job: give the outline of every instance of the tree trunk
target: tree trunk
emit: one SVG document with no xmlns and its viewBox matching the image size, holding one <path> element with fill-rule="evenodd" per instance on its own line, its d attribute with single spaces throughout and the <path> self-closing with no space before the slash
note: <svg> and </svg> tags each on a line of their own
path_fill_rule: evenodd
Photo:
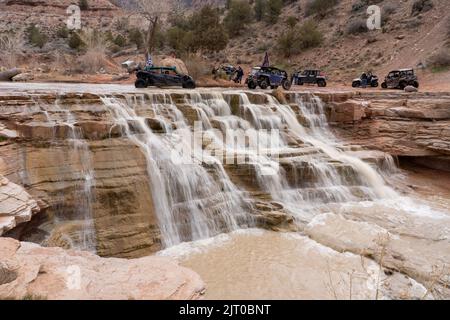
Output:
<svg viewBox="0 0 450 320">
<path fill-rule="evenodd" d="M 147 33 L 147 37 L 145 55 L 145 59 L 147 60 L 149 54 L 153 53 L 153 48 L 154 50 L 155 44 L 156 33 L 158 26 L 158 22 L 159 20 L 157 16 L 156 18 L 150 21 Z"/>
<path fill-rule="evenodd" d="M 0 81 L 11 81 L 13 77 L 17 75 L 22 73 L 22 71 L 20 69 L 15 68 L 2 72 L 0 72 Z"/>
</svg>

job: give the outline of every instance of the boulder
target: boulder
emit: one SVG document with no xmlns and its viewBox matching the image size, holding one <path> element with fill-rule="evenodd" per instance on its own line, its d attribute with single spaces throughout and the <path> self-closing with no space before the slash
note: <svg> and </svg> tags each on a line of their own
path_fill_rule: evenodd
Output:
<svg viewBox="0 0 450 320">
<path fill-rule="evenodd" d="M 159 64 L 163 67 L 176 67 L 177 71 L 180 73 L 185 74 L 189 74 L 189 72 L 184 62 L 180 59 L 169 57 L 165 57 L 167 58 L 162 59 Z"/>
<path fill-rule="evenodd" d="M 6 238 L 0 238 L 0 299 L 93 300 L 161 300 L 165 299 L 178 300 L 197 299 L 201 297 L 205 289 L 205 285 L 198 275 L 191 270 L 181 267 L 175 262 L 168 258 L 151 256 L 133 260 L 111 258 L 105 259 L 90 253 L 78 251 L 66 250 L 59 248 L 44 248 L 34 244 L 22 242 Z"/>
<path fill-rule="evenodd" d="M 22 73 L 21 69 L 15 68 L 13 69 L 12 69 L 0 72 L 0 81 L 10 81 L 15 77 Z"/>
<path fill-rule="evenodd" d="M 408 86 L 406 87 L 405 87 L 404 91 L 409 93 L 413 93 L 418 92 L 418 89 L 416 87 L 412 86 Z"/>
<path fill-rule="evenodd" d="M 11 182 L 0 174 L 0 236 L 4 233 L 14 228 L 19 224 L 30 221 L 33 215 L 40 211 L 40 209 L 37 203 L 22 187 Z"/>
<path fill-rule="evenodd" d="M 33 80 L 34 78 L 33 74 L 29 73 L 22 73 L 17 75 L 12 78 L 12 81 L 17 82 L 25 82 Z"/>
</svg>

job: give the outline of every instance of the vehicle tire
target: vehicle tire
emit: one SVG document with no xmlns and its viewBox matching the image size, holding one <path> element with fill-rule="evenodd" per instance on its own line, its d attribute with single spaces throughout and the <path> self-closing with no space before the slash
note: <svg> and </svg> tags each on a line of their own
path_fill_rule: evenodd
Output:
<svg viewBox="0 0 450 320">
<path fill-rule="evenodd" d="M 320 81 L 317 81 L 317 85 L 320 87 L 326 87 L 327 83 L 326 85 L 326 81 L 322 80 L 318 80 Z"/>
<path fill-rule="evenodd" d="M 187 81 L 183 81 L 182 87 L 186 89 L 195 89 L 196 87 L 196 85 L 194 81 L 190 80 L 185 80 Z"/>
<path fill-rule="evenodd" d="M 135 83 L 135 87 L 138 88 L 147 88 L 148 86 L 147 81 L 146 81 L 143 79 L 137 79 Z"/>
<path fill-rule="evenodd" d="M 248 84 L 248 88 L 252 90 L 256 89 L 257 88 L 257 84 L 253 81 L 249 81 Z"/>
<path fill-rule="evenodd" d="M 264 80 L 261 80 L 259 84 L 260 88 L 264 90 L 268 88 L 269 84 L 267 80 L 266 79 L 262 79 Z"/>
<path fill-rule="evenodd" d="M 407 86 L 408 84 L 404 81 L 403 81 L 399 83 L 399 89 L 404 90 Z"/>
<path fill-rule="evenodd" d="M 284 81 L 283 79 L 282 85 L 283 89 L 288 91 L 289 90 L 291 89 L 292 83 L 292 82 L 286 79 Z"/>
<path fill-rule="evenodd" d="M 381 85 L 381 86 L 383 89 L 387 89 L 388 87 L 386 82 L 383 82 Z"/>
<path fill-rule="evenodd" d="M 378 81 L 375 81 L 371 83 L 371 87 L 376 88 L 380 85 L 379 84 Z"/>
<path fill-rule="evenodd" d="M 414 81 L 412 85 L 416 88 L 418 89 L 419 87 L 419 82 L 418 81 Z"/>
<path fill-rule="evenodd" d="M 360 82 L 356 81 L 355 80 L 352 84 L 353 89 L 354 88 L 356 88 L 360 87 Z"/>
</svg>

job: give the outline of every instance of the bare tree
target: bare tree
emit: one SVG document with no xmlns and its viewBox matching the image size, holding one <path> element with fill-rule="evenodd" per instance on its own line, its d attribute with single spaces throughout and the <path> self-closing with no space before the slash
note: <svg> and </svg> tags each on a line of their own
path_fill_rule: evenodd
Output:
<svg viewBox="0 0 450 320">
<path fill-rule="evenodd" d="M 146 58 L 155 48 L 156 37 L 156 33 L 158 29 L 165 21 L 170 13 L 180 8 L 180 0 L 136 0 L 136 6 L 135 11 L 137 15 L 145 19 L 148 24 L 147 29 L 145 40 L 145 54 Z"/>
</svg>

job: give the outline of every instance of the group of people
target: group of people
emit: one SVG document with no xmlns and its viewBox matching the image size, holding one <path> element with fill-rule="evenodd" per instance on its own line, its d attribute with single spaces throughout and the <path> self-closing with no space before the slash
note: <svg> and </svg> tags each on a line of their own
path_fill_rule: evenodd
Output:
<svg viewBox="0 0 450 320">
<path fill-rule="evenodd" d="M 224 65 L 217 68 L 214 68 L 212 72 L 214 79 L 218 78 L 222 75 L 227 77 L 230 81 L 241 84 L 244 76 L 244 71 L 241 66 L 236 67 L 229 65 Z"/>
</svg>

